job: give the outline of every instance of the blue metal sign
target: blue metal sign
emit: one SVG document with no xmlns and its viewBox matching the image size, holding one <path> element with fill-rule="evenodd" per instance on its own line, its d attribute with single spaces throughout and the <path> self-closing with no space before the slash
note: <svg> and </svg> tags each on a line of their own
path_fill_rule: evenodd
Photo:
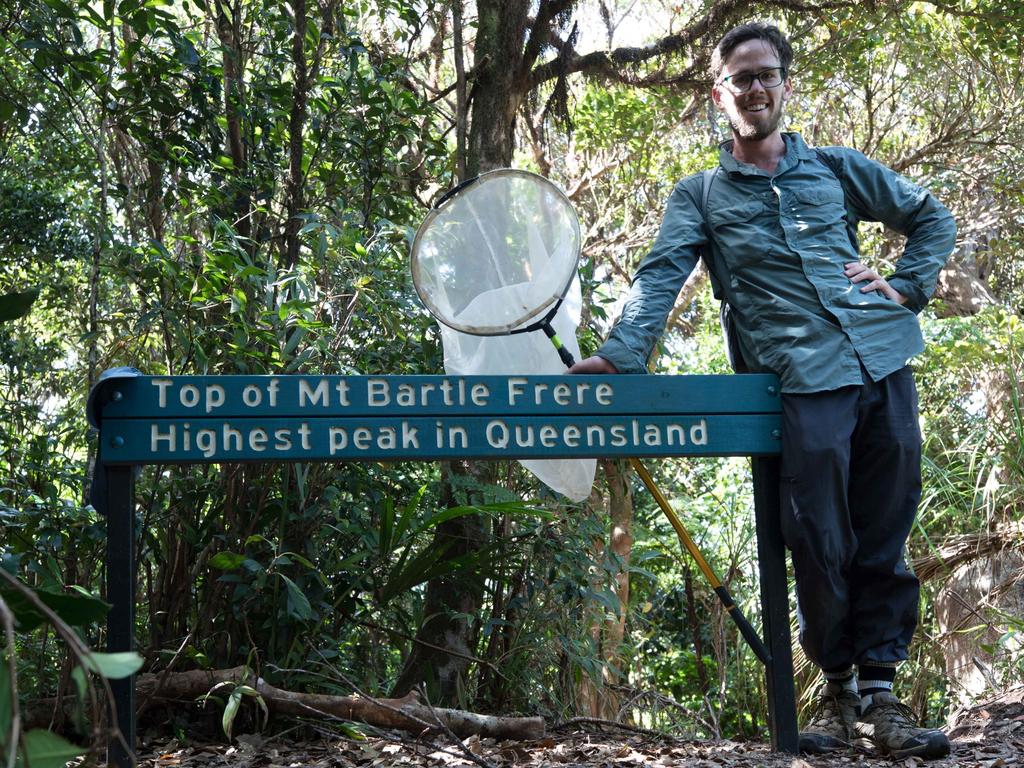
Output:
<svg viewBox="0 0 1024 768">
<path fill-rule="evenodd" d="M 103 429 L 103 456 L 106 463 L 215 463 L 224 461 L 423 460 L 465 457 L 488 458 L 536 458 L 713 455 L 761 455 L 779 453 L 779 415 L 771 414 L 691 416 L 556 417 L 365 418 L 279 418 L 110 420 Z"/>
<path fill-rule="evenodd" d="M 347 416 L 405 417 L 471 415 L 679 414 L 779 412 L 778 378 L 771 375 L 716 376 L 656 376 L 640 375 L 590 376 L 287 376 L 141 376 L 106 381 L 102 418 L 174 417 Z"/>
<path fill-rule="evenodd" d="M 105 380 L 95 394 L 102 424 L 102 460 L 109 464 L 386 460 L 473 458 L 538 458 L 715 455 L 766 455 L 779 453 L 780 407 L 777 378 L 765 375 L 723 376 L 291 376 L 130 377 Z"/>
</svg>

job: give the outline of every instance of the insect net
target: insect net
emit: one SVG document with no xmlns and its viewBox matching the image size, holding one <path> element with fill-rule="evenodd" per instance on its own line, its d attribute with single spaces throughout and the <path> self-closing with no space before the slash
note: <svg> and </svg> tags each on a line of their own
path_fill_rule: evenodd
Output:
<svg viewBox="0 0 1024 768">
<path fill-rule="evenodd" d="M 521 171 L 503 170 L 486 174 L 430 212 L 415 237 L 412 261 L 414 282 L 422 301 L 441 324 L 445 371 L 450 375 L 528 375 L 565 373 L 564 366 L 544 333 L 522 332 L 555 311 L 550 323 L 576 360 L 581 356 L 576 339 L 582 301 L 576 270 L 580 247 L 579 223 L 570 202 L 556 186 L 541 177 Z M 596 468 L 595 459 L 521 460 L 522 465 L 554 490 L 577 502 L 589 496 Z"/>
</svg>

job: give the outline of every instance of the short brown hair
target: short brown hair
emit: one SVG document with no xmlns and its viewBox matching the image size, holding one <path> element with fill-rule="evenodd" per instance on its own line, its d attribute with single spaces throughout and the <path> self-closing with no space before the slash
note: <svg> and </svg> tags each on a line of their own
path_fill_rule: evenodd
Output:
<svg viewBox="0 0 1024 768">
<path fill-rule="evenodd" d="M 774 49 L 778 56 L 780 66 L 788 73 L 793 59 L 793 50 L 788 40 L 776 26 L 759 22 L 750 22 L 734 27 L 723 36 L 712 53 L 710 64 L 710 71 L 713 80 L 717 83 L 727 59 L 738 46 L 748 41 L 757 39 L 765 41 Z"/>
</svg>

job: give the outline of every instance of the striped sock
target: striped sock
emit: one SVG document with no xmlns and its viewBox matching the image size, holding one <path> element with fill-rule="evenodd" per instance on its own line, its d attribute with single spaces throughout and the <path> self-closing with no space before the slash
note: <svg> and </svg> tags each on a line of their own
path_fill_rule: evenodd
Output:
<svg viewBox="0 0 1024 768">
<path fill-rule="evenodd" d="M 823 670 L 824 679 L 829 683 L 841 685 L 842 690 L 858 693 L 858 681 L 853 667 L 850 665 L 845 667 L 833 670 Z"/>
<path fill-rule="evenodd" d="M 882 692 L 892 692 L 896 669 L 896 663 L 872 663 L 858 665 L 858 675 L 859 679 L 858 686 L 864 711 L 871 705 L 874 694 Z"/>
</svg>

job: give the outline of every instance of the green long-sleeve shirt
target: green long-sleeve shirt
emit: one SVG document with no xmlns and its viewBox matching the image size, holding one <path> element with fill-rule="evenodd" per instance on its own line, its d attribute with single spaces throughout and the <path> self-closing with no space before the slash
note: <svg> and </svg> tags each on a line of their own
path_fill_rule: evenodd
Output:
<svg viewBox="0 0 1024 768">
<path fill-rule="evenodd" d="M 861 365 L 875 382 L 901 367 L 924 347 L 916 315 L 931 297 L 940 269 L 952 251 L 957 227 L 949 211 L 927 191 L 857 151 L 840 147 L 822 149 L 831 161 L 827 164 L 795 134 L 783 134 L 787 151 L 773 174 L 735 160 L 725 143 L 707 205 L 707 222 L 701 212 L 702 174 L 691 176 L 674 187 L 656 242 L 635 275 L 623 312 L 597 354 L 613 363 L 622 372 L 643 372 L 681 287 L 703 252 L 717 296 L 730 303 L 744 360 L 752 370 L 778 373 L 785 393 L 809 393 L 862 383 Z M 888 282 L 909 300 L 902 306 L 875 292 L 865 293 L 843 273 L 845 263 L 859 260 L 855 227 L 860 220 L 877 221 L 908 236 L 905 248 Z"/>
</svg>

